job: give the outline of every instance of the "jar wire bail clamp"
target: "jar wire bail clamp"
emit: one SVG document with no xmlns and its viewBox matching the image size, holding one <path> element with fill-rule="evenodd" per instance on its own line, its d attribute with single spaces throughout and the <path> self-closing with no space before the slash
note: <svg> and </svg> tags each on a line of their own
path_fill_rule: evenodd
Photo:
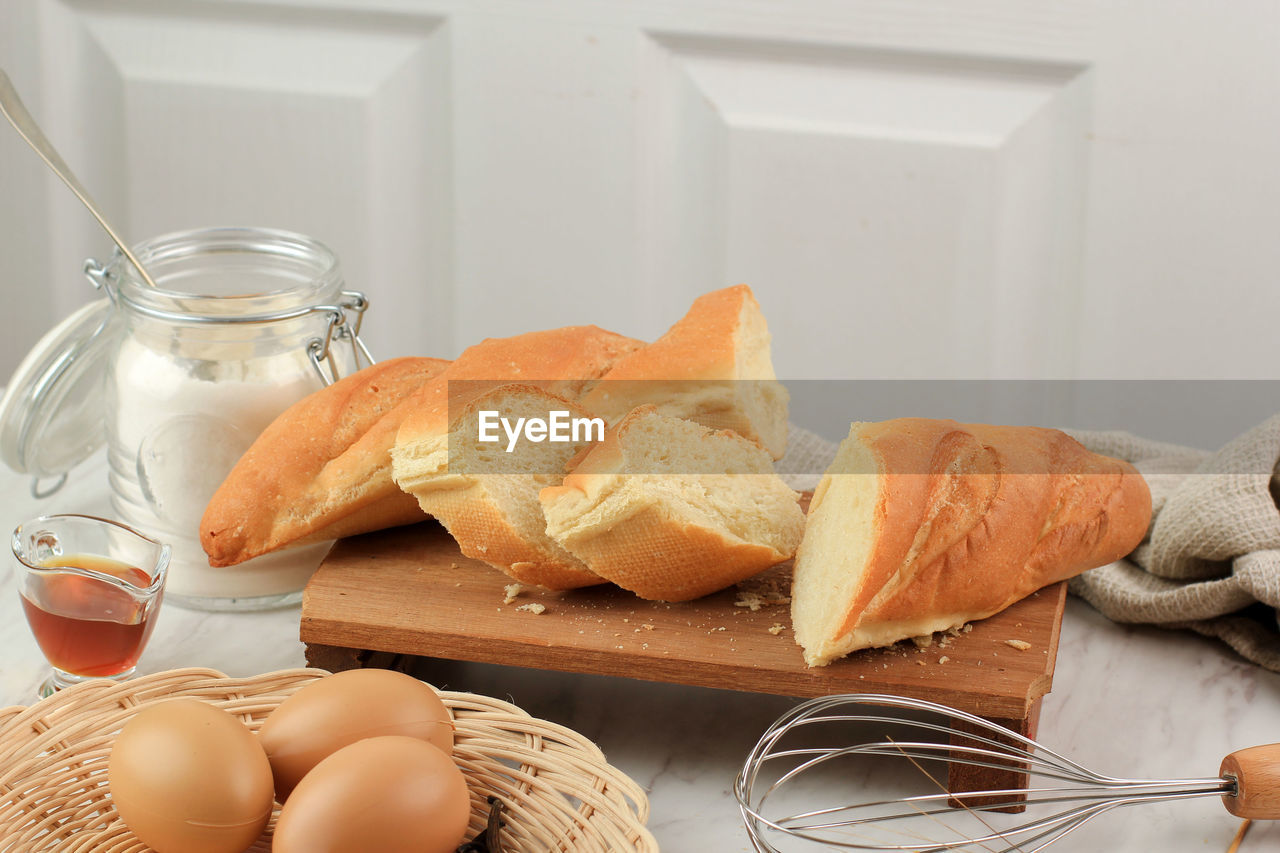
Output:
<svg viewBox="0 0 1280 853">
<path fill-rule="evenodd" d="M 353 363 L 358 369 L 372 365 L 375 361 L 359 334 L 368 302 L 363 293 L 356 291 L 342 291 L 342 304 L 330 313 L 324 337 L 312 338 L 307 345 L 308 356 L 322 383 L 327 386 L 339 379 L 339 371 L 330 346 L 334 339 L 351 342 Z M 348 310 L 354 315 L 354 320 L 348 320 Z M 322 362 L 328 362 L 327 374 Z"/>
<path fill-rule="evenodd" d="M 360 335 L 364 315 L 369 305 L 367 297 L 360 291 L 340 291 L 341 301 L 337 304 L 313 305 L 267 313 L 232 316 L 223 315 L 213 316 L 172 312 L 140 304 L 124 295 L 118 286 L 113 286 L 113 276 L 109 269 L 94 259 L 87 259 L 84 265 L 84 273 L 96 289 L 104 290 L 114 303 L 126 302 L 132 310 L 145 316 L 172 322 L 203 324 L 264 324 L 294 319 L 310 314 L 322 313 L 329 315 L 324 335 L 310 338 L 305 346 L 308 358 L 322 384 L 328 387 L 341 377 L 332 349 L 333 341 L 349 342 L 352 349 L 352 361 L 357 370 L 376 362 Z"/>
</svg>

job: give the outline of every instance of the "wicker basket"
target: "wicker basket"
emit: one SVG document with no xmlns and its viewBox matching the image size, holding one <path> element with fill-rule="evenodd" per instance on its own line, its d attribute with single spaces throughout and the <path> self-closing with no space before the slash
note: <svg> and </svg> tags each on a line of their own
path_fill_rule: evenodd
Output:
<svg viewBox="0 0 1280 853">
<path fill-rule="evenodd" d="M 124 827 L 106 790 L 106 762 L 114 736 L 139 708 L 163 699 L 182 696 L 203 699 L 236 715 L 254 731 L 278 704 L 305 684 L 329 674 L 321 670 L 297 669 L 237 680 L 210 669 L 181 669 L 140 677 L 118 684 L 101 681 L 77 685 L 31 706 L 0 709 L 0 850 L 4 853 L 139 853 L 148 849 Z M 469 838 L 482 831 L 488 813 L 487 796 L 496 795 L 504 804 L 503 846 L 510 853 L 559 851 L 658 851 L 656 841 L 643 825 L 649 813 L 646 794 L 634 781 L 607 764 L 599 748 L 573 730 L 534 718 L 511 704 L 470 693 L 440 692 L 456 721 L 455 759 L 467 777 L 473 799 Z M 271 826 L 253 850 L 269 851 Z"/>
</svg>

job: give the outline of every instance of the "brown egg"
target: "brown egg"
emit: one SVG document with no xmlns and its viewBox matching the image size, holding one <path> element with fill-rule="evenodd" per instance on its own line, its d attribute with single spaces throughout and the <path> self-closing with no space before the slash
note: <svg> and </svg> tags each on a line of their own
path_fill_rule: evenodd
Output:
<svg viewBox="0 0 1280 853">
<path fill-rule="evenodd" d="M 108 787 L 120 816 L 135 836 L 158 853 L 241 853 L 260 836 L 270 818 L 273 804 L 271 767 L 257 739 L 239 720 L 219 708 L 194 699 L 182 698 L 159 703 L 140 710 L 123 728 L 113 744 L 108 763 Z"/>
<path fill-rule="evenodd" d="M 399 736 L 388 736 L 362 740 L 339 750 L 320 762 L 298 785 L 282 809 L 274 835 L 272 853 L 452 853 L 464 841 L 471 809 L 465 778 L 449 756 L 421 739 Z"/>
<path fill-rule="evenodd" d="M 281 703 L 264 722 L 258 737 L 272 765 L 277 799 L 283 804 L 297 784 L 319 762 L 337 750 L 366 738 L 391 735 L 402 735 L 428 741 L 448 755 L 452 753 L 453 727 L 449 712 L 430 685 L 402 673 L 387 670 L 367 669 L 346 671 L 312 682 Z"/>
</svg>

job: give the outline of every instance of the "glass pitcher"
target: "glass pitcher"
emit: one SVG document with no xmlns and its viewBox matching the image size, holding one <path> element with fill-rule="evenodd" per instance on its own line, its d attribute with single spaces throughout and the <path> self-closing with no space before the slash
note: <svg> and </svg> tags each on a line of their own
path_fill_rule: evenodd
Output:
<svg viewBox="0 0 1280 853">
<path fill-rule="evenodd" d="M 12 549 L 17 562 L 16 584 L 27 621 L 53 671 L 40 690 L 42 698 L 61 688 L 94 678 L 123 679 L 131 676 L 154 628 L 169 571 L 170 548 L 120 523 L 85 515 L 46 515 L 20 524 L 12 534 Z"/>
</svg>

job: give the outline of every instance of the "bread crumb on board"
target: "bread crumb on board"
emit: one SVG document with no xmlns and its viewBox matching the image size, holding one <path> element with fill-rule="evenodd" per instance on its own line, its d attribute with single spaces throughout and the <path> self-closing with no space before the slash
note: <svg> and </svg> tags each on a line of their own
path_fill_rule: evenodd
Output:
<svg viewBox="0 0 1280 853">
<path fill-rule="evenodd" d="M 512 604 L 516 599 L 524 590 L 523 584 L 515 583 L 505 585 L 504 590 L 505 596 L 503 604 Z"/>
<path fill-rule="evenodd" d="M 771 578 L 756 578 L 738 584 L 734 606 L 748 609 L 755 613 L 763 607 L 789 604 L 791 600 L 786 579 L 773 577 Z"/>
<path fill-rule="evenodd" d="M 1019 650 L 1020 651 L 1028 651 L 1032 646 L 1028 641 L 1009 639 L 1004 641 L 1004 644 Z"/>
<path fill-rule="evenodd" d="M 917 649 L 922 651 L 936 644 L 940 648 L 949 648 L 954 640 L 965 633 L 969 633 L 973 628 L 970 624 L 964 623 L 933 634 L 918 636 L 909 638 Z"/>
<path fill-rule="evenodd" d="M 767 629 L 769 633 L 776 636 L 780 634 L 786 628 L 780 623 L 776 623 Z"/>
<path fill-rule="evenodd" d="M 546 609 L 545 605 L 537 602 L 531 602 L 517 607 L 516 610 L 530 612 L 536 615 L 542 614 Z"/>
<path fill-rule="evenodd" d="M 940 665 L 947 663 L 950 659 L 948 656 L 944 655 L 939 658 L 938 663 Z"/>
</svg>

